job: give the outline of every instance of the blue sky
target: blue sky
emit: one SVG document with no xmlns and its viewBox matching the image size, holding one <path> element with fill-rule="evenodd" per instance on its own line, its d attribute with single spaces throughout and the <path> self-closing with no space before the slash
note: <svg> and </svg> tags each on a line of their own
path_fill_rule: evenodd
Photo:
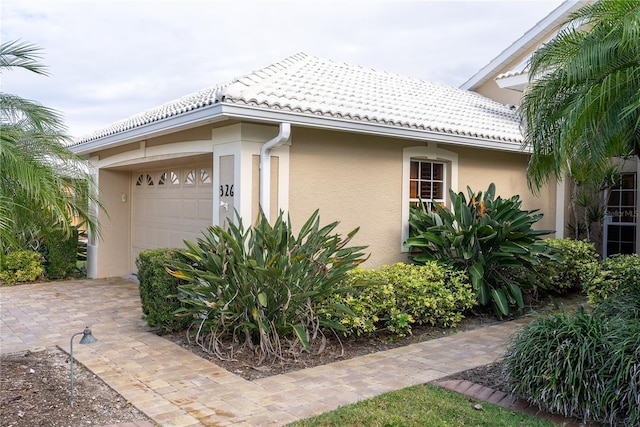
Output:
<svg viewBox="0 0 640 427">
<path fill-rule="evenodd" d="M 454 86 L 460 85 L 559 5 L 562 0 L 342 0 L 259 0 L 181 0 L 3 0 L 0 6 L 1 41 L 22 40 L 43 47 L 43 62 L 49 67 L 50 77 L 41 77 L 21 70 L 2 74 L 2 91 L 37 101 L 62 113 L 71 135 L 78 137 L 160 104 L 279 61 L 298 52 Z"/>
</svg>

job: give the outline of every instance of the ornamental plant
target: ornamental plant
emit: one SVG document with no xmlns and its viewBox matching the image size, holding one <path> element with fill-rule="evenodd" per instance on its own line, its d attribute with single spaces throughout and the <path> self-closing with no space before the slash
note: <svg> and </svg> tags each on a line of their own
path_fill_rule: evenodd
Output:
<svg viewBox="0 0 640 427">
<path fill-rule="evenodd" d="M 56 225 L 50 229 L 44 230 L 42 239 L 45 247 L 45 274 L 50 279 L 62 279 L 67 277 L 74 273 L 77 267 L 78 253 L 79 235 L 77 227 L 71 227 L 71 233 L 67 233 L 62 227 Z"/>
<path fill-rule="evenodd" d="M 577 289 L 582 289 L 585 282 L 587 282 L 592 275 L 594 270 L 599 267 L 599 257 L 594 244 L 584 240 L 575 240 L 567 238 L 565 239 L 545 239 L 545 243 L 554 248 L 558 249 L 559 253 L 556 260 L 547 260 L 535 268 L 540 274 L 544 274 L 549 280 L 544 285 L 546 291 L 558 294 L 565 294 Z"/>
<path fill-rule="evenodd" d="M 598 264 L 598 268 L 593 268 L 591 276 L 584 282 L 584 287 L 590 304 L 595 305 L 599 304 L 613 295 L 621 293 L 626 293 L 634 291 L 640 293 L 640 255 L 636 254 L 616 254 L 604 260 Z"/>
<path fill-rule="evenodd" d="M 142 310 L 146 321 L 149 326 L 156 327 L 166 332 L 188 329 L 193 320 L 187 316 L 176 316 L 175 311 L 183 306 L 178 298 L 178 287 L 187 283 L 170 275 L 165 269 L 166 262 L 180 260 L 180 250 L 168 248 L 141 250 L 136 259 L 136 264 Z"/>
<path fill-rule="evenodd" d="M 463 193 L 449 192 L 453 209 L 448 208 L 442 204 L 431 206 L 424 202 L 410 211 L 410 237 L 405 243 L 410 251 L 410 259 L 419 264 L 435 261 L 463 270 L 469 275 L 478 303 L 483 306 L 491 304 L 498 318 L 512 314 L 514 307 L 516 312 L 522 313 L 524 308 L 522 289 L 531 289 L 542 281 L 543 277 L 533 268 L 545 260 L 552 259 L 555 252 L 540 238 L 551 231 L 533 229 L 533 225 L 542 218 L 542 214 L 521 209 L 522 202 L 517 195 L 507 199 L 495 196 L 495 186 L 492 182 L 486 192 L 475 193 L 468 187 L 468 201 Z"/>
<path fill-rule="evenodd" d="M 41 255 L 37 252 L 29 250 L 21 250 L 10 252 L 0 259 L 0 282 L 11 284 L 22 282 L 34 281 L 43 274 L 44 270 L 42 265 L 43 261 Z"/>
<path fill-rule="evenodd" d="M 231 342 L 242 343 L 257 353 L 261 364 L 266 358 L 281 358 L 283 350 L 292 351 L 309 350 L 312 340 L 322 340 L 324 329 L 344 329 L 339 320 L 343 313 L 349 312 L 348 308 L 340 304 L 329 302 L 329 297 L 339 291 L 339 286 L 346 278 L 348 272 L 367 259 L 363 252 L 364 246 L 347 246 L 359 229 L 353 230 L 345 236 L 333 233 L 339 222 L 321 226 L 317 209 L 295 235 L 289 220 L 280 213 L 272 226 L 262 212 L 254 225 L 246 230 L 239 215 L 236 224 L 228 223 L 226 227 L 215 226 L 208 228 L 195 243 L 187 241 L 183 261 L 169 263 L 168 270 L 172 275 L 189 282 L 179 287 L 180 299 L 185 305 L 176 311 L 195 320 L 195 340 L 204 348 L 222 358 L 231 357 L 231 348 L 225 348 L 225 343 Z"/>
<path fill-rule="evenodd" d="M 346 293 L 334 296 L 334 301 L 345 305 L 353 312 L 344 316 L 340 322 L 346 327 L 345 335 L 364 335 L 383 330 L 393 335 L 402 336 L 410 334 L 414 325 L 427 325 L 445 327 L 455 327 L 464 317 L 463 312 L 473 307 L 476 303 L 474 295 L 466 275 L 460 271 L 454 271 L 433 261 L 420 266 L 412 264 L 397 263 L 373 269 L 356 269 L 351 271 L 346 284 L 348 289 Z"/>
<path fill-rule="evenodd" d="M 586 423 L 593 421 L 613 426 L 640 426 L 640 316 L 640 292 L 636 291 L 614 296 L 590 312 L 580 307 L 574 314 L 562 313 L 539 317 L 527 325 L 515 335 L 504 360 L 512 391 L 517 396 L 546 411 L 580 419 Z"/>
</svg>

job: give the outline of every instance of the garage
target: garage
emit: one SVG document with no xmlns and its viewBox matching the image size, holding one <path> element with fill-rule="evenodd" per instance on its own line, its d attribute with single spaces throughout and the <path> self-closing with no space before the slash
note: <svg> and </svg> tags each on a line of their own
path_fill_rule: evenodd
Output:
<svg viewBox="0 0 640 427">
<path fill-rule="evenodd" d="M 141 250 L 166 247 L 184 247 L 183 240 L 195 241 L 212 222 L 213 211 L 212 206 L 213 188 L 212 169 L 210 164 L 132 172 L 131 231 L 132 254 L 134 261 Z"/>
</svg>

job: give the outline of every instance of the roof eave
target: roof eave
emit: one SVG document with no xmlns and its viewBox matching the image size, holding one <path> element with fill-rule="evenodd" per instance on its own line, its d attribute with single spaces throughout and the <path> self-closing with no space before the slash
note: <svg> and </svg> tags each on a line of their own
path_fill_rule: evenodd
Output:
<svg viewBox="0 0 640 427">
<path fill-rule="evenodd" d="M 499 88 L 504 89 L 511 89 L 519 92 L 523 92 L 529 81 L 529 73 L 522 73 L 522 74 L 511 76 L 507 76 L 494 79 Z"/>
<path fill-rule="evenodd" d="M 68 147 L 71 151 L 80 156 L 89 154 L 98 150 L 102 150 L 108 148 L 112 148 L 149 138 L 156 137 L 206 124 L 224 120 L 221 104 L 212 105 L 153 122 L 92 140 L 76 145 Z"/>
<path fill-rule="evenodd" d="M 523 152 L 519 141 L 507 141 L 450 133 L 441 132 L 368 122 L 356 122 L 351 119 L 345 119 L 319 115 L 315 116 L 288 111 L 269 110 L 264 108 L 226 103 L 220 103 L 137 127 L 70 147 L 70 150 L 79 155 L 87 155 L 100 150 L 111 148 L 146 139 L 231 118 L 249 120 L 256 122 L 275 123 L 288 122 L 296 126 L 332 130 L 423 141 L 429 141 L 469 147 L 515 152 Z"/>
</svg>

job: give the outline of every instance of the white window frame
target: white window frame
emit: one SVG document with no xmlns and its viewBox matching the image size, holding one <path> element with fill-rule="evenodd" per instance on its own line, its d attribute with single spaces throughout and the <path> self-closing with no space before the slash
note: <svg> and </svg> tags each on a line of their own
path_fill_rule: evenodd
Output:
<svg viewBox="0 0 640 427">
<path fill-rule="evenodd" d="M 411 160 L 421 160 L 441 163 L 445 164 L 444 176 L 445 185 L 442 203 L 448 204 L 448 196 L 449 188 L 458 193 L 458 154 L 451 151 L 439 148 L 437 143 L 429 141 L 428 145 L 407 147 L 403 149 L 402 197 L 401 218 L 401 252 L 409 252 L 404 243 L 409 236 L 409 215 L 411 199 L 410 198 L 410 174 Z M 447 176 L 450 176 L 450 184 L 447 180 Z"/>
<path fill-rule="evenodd" d="M 416 180 L 419 186 L 421 182 L 432 182 L 430 183 L 438 182 L 442 182 L 442 197 L 429 199 L 411 198 L 411 196 L 409 200 L 410 204 L 419 204 L 420 201 L 425 202 L 439 202 L 446 203 L 446 194 L 448 190 L 447 183 L 447 163 L 440 161 L 435 161 L 430 159 L 420 158 L 411 158 L 409 163 L 413 162 L 426 163 L 433 165 L 442 165 L 443 169 L 443 176 L 442 180 L 437 180 L 433 179 L 425 180 L 420 177 Z M 420 188 L 418 188 L 418 193 L 420 193 Z M 413 179 L 410 178 L 410 184 Z"/>
</svg>

